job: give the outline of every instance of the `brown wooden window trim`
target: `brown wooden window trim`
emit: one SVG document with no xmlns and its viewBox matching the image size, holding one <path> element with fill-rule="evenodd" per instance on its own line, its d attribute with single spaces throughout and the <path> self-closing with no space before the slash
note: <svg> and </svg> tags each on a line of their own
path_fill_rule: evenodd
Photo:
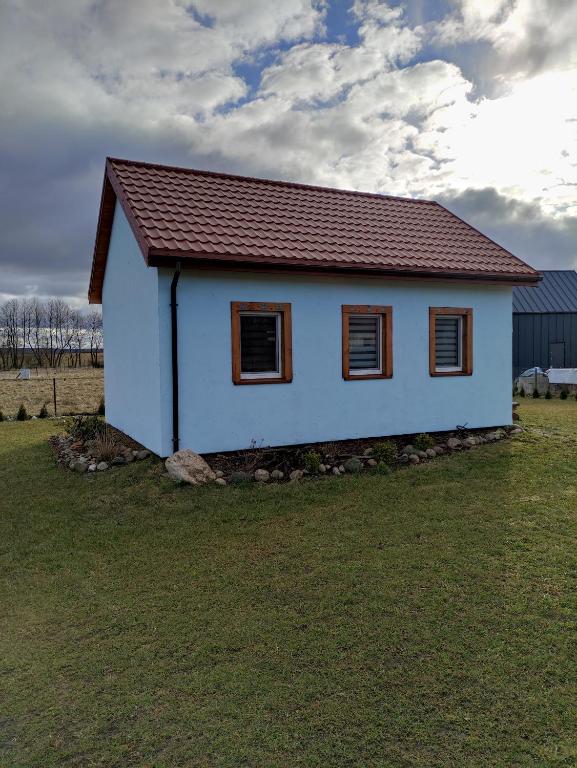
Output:
<svg viewBox="0 0 577 768">
<path fill-rule="evenodd" d="M 436 307 L 429 307 L 429 368 L 430 376 L 436 377 L 445 376 L 467 376 L 472 375 L 473 369 L 473 353 L 472 344 L 473 322 L 473 314 L 471 308 Z M 460 316 L 462 319 L 461 327 L 462 325 L 461 353 L 462 357 L 461 366 L 459 370 L 452 371 L 448 370 L 445 371 L 436 369 L 436 354 L 435 350 L 436 328 L 436 318 L 440 315 L 445 315 Z"/>
<path fill-rule="evenodd" d="M 392 378 L 393 374 L 392 339 L 392 307 L 375 305 L 342 305 L 342 376 L 346 380 L 383 379 Z M 355 314 L 359 315 L 375 314 L 381 316 L 381 373 L 356 374 L 350 372 L 349 349 L 349 317 Z"/>
<path fill-rule="evenodd" d="M 231 302 L 232 348 L 232 379 L 234 384 L 245 385 L 290 383 L 292 379 L 292 336 L 291 303 L 232 302 Z M 241 367 L 241 338 L 240 317 L 242 312 L 255 312 L 280 313 L 281 317 L 280 359 L 281 371 L 281 376 L 257 378 L 246 378 L 242 376 Z"/>
</svg>

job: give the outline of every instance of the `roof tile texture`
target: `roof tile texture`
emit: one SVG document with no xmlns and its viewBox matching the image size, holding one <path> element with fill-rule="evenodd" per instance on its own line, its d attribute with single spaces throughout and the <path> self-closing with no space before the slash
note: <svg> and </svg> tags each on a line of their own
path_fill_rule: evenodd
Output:
<svg viewBox="0 0 577 768">
<path fill-rule="evenodd" d="M 185 258 L 218 257 L 235 260 L 315 266 L 331 266 L 367 269 L 530 276 L 539 274 L 520 260 L 435 202 L 337 190 L 109 159 L 108 172 L 139 231 L 140 241 L 148 251 L 145 256 L 165 254 Z"/>
</svg>

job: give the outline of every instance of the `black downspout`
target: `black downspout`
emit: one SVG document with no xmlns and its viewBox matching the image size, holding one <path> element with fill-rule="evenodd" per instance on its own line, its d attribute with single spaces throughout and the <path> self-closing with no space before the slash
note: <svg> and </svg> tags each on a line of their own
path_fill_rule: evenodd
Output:
<svg viewBox="0 0 577 768">
<path fill-rule="evenodd" d="M 178 370 L 178 338 L 177 297 L 177 286 L 180 276 L 181 266 L 180 262 L 177 262 L 176 269 L 172 279 L 170 293 L 171 300 L 170 304 L 171 310 L 171 351 L 172 373 L 172 436 L 173 452 L 179 451 L 179 393 Z"/>
</svg>

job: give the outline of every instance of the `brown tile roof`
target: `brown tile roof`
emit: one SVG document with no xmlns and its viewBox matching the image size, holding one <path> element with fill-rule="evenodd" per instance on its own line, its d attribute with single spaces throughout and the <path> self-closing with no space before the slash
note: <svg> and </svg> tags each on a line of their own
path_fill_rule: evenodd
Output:
<svg viewBox="0 0 577 768">
<path fill-rule="evenodd" d="M 296 268 L 304 270 L 375 273 L 395 276 L 476 279 L 514 283 L 537 282 L 540 274 L 436 202 L 426 201 L 252 178 L 108 158 L 107 162 L 89 293 L 90 302 L 100 302 L 115 199 L 119 201 L 131 225 L 148 266 L 170 265 L 181 259 L 182 264 L 223 265 Z"/>
</svg>

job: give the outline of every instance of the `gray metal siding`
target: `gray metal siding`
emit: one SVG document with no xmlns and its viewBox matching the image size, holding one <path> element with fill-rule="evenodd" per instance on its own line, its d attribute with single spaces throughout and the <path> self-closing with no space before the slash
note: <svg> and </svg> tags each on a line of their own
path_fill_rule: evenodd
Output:
<svg viewBox="0 0 577 768">
<path fill-rule="evenodd" d="M 551 344 L 565 342 L 565 367 L 577 367 L 577 312 L 575 313 L 563 313 L 513 314 L 513 377 L 518 376 L 523 370 L 535 366 L 539 366 L 544 369 L 550 368 L 551 358 Z"/>
</svg>

